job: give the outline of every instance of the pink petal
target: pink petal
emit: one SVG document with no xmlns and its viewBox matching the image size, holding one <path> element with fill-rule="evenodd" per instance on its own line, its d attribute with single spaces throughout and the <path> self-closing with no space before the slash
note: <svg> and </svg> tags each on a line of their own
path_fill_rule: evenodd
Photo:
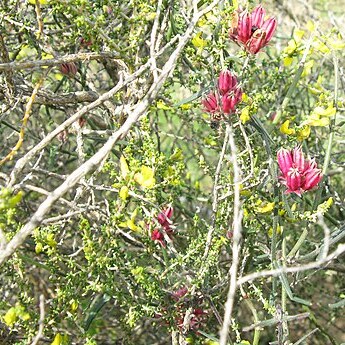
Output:
<svg viewBox="0 0 345 345">
<path fill-rule="evenodd" d="M 303 152 L 300 146 L 298 146 L 294 148 L 292 152 L 292 156 L 293 162 L 296 168 L 298 168 L 299 171 L 303 173 L 305 170 L 307 166 L 306 161 L 305 161 Z"/>
<path fill-rule="evenodd" d="M 294 192 L 300 190 L 302 186 L 303 180 L 303 176 L 296 170 L 292 169 L 287 173 L 286 178 L 286 179 L 288 190 L 289 190 Z"/>
<path fill-rule="evenodd" d="M 238 28 L 238 37 L 240 41 L 244 44 L 249 40 L 252 34 L 251 29 L 252 31 L 252 24 L 251 15 L 247 12 L 249 11 L 245 11 L 241 13 L 239 17 Z"/>
<path fill-rule="evenodd" d="M 252 15 L 252 26 L 254 26 L 260 29 L 263 24 L 265 15 L 265 11 L 263 7 L 260 5 L 253 10 L 251 17 Z"/>
<path fill-rule="evenodd" d="M 235 88 L 237 84 L 237 80 L 236 78 L 230 71 L 226 70 L 221 72 L 219 77 L 218 80 L 218 87 L 221 95 L 223 95 L 231 91 Z"/>
<path fill-rule="evenodd" d="M 255 31 L 251 39 L 247 42 L 246 49 L 249 53 L 254 54 L 258 53 L 266 44 L 267 43 L 266 36 L 266 32 L 261 30 L 262 29 L 259 29 Z"/>
<path fill-rule="evenodd" d="M 218 111 L 219 107 L 218 106 L 217 98 L 216 98 L 215 94 L 211 93 L 210 94 L 206 96 L 206 98 L 202 100 L 202 104 L 204 105 L 204 110 L 208 112 L 213 113 L 217 111 Z"/>
<path fill-rule="evenodd" d="M 278 164 L 283 175 L 286 176 L 291 167 L 293 162 L 292 155 L 291 151 L 290 151 L 286 149 L 282 148 L 278 151 L 277 156 Z"/>
<path fill-rule="evenodd" d="M 266 32 L 266 44 L 270 41 L 275 31 L 277 26 L 277 22 L 275 18 L 270 18 L 264 22 L 261 28 L 262 30 Z"/>
<path fill-rule="evenodd" d="M 305 180 L 304 183 L 302 187 L 305 190 L 309 190 L 315 187 L 321 181 L 322 177 L 322 173 L 320 169 L 312 169 L 314 170 L 310 170 L 305 176 Z"/>
</svg>

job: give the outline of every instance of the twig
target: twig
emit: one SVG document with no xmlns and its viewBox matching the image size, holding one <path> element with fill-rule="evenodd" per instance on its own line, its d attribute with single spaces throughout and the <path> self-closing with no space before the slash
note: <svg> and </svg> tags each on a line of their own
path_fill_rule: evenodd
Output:
<svg viewBox="0 0 345 345">
<path fill-rule="evenodd" d="M 134 80 L 140 75 L 148 68 L 149 64 L 147 63 L 140 67 L 136 72 L 131 75 L 125 80 L 123 82 L 121 81 L 113 88 L 109 91 L 105 93 L 101 96 L 95 101 L 87 105 L 82 108 L 60 125 L 54 130 L 50 133 L 20 159 L 16 163 L 14 168 L 10 176 L 10 180 L 9 187 L 13 186 L 17 175 L 20 173 L 27 163 L 34 155 L 40 151 L 50 143 L 57 135 L 68 127 L 82 116 L 101 104 L 106 100 L 110 98 L 125 86 Z"/>
<path fill-rule="evenodd" d="M 262 321 L 249 326 L 243 328 L 243 332 L 247 332 L 252 330 L 258 327 L 260 328 L 274 325 L 282 321 L 288 322 L 297 320 L 296 321 L 304 319 L 309 317 L 311 313 L 307 312 L 306 313 L 296 314 L 298 315 L 286 316 L 281 319 L 283 320 L 280 320 L 276 318 L 271 319 Z"/>
<path fill-rule="evenodd" d="M 22 121 L 22 126 L 19 134 L 19 138 L 16 144 L 12 149 L 11 152 L 0 161 L 0 165 L 4 164 L 6 161 L 11 160 L 16 153 L 17 153 L 21 146 L 24 140 L 24 135 L 26 126 L 30 116 L 31 110 L 33 104 L 39 88 L 40 88 L 44 80 L 46 74 L 42 76 L 36 85 L 28 102 L 26 106 L 25 112 Z"/>
<path fill-rule="evenodd" d="M 213 233 L 215 230 L 216 220 L 216 216 L 218 205 L 218 185 L 221 169 L 229 139 L 230 131 L 229 126 L 227 126 L 226 131 L 224 138 L 222 150 L 219 157 L 218 163 L 216 168 L 214 182 L 213 186 L 213 190 L 212 215 L 213 219 L 212 220 L 212 224 L 208 232 L 207 237 L 204 254 L 203 257 L 206 258 L 209 252 L 211 245 Z"/>
<path fill-rule="evenodd" d="M 318 331 L 319 331 L 319 328 L 316 328 L 314 329 L 308 333 L 292 345 L 298 345 L 304 343 L 304 342 L 306 339 L 308 337 Z"/>
<path fill-rule="evenodd" d="M 45 301 L 44 296 L 42 293 L 40 296 L 40 315 L 38 332 L 33 341 L 31 345 L 37 345 L 40 339 L 42 338 L 43 334 L 44 326 L 45 310 L 44 305 Z"/>
<path fill-rule="evenodd" d="M 151 67 L 151 68 L 154 79 L 154 81 L 156 81 L 158 77 L 158 73 L 157 68 L 155 54 L 155 44 L 158 27 L 159 20 L 161 12 L 162 2 L 162 0 L 159 0 L 157 6 L 156 13 L 151 33 L 150 46 Z"/>
<path fill-rule="evenodd" d="M 267 277 L 272 276 L 277 276 L 283 273 L 293 273 L 305 271 L 312 269 L 318 268 L 323 265 L 332 260 L 345 253 L 345 244 L 340 244 L 338 248 L 326 257 L 322 259 L 307 264 L 288 267 L 281 267 L 276 269 L 260 271 L 261 272 L 255 272 L 245 276 L 238 279 L 237 285 L 245 284 L 244 283 L 255 280 L 259 278 Z"/>
<path fill-rule="evenodd" d="M 231 321 L 231 319 L 236 290 L 238 285 L 237 282 L 237 272 L 239 263 L 241 234 L 242 230 L 242 216 L 240 198 L 240 169 L 237 162 L 237 149 L 231 128 L 229 124 L 227 124 L 229 132 L 229 144 L 231 151 L 231 157 L 234 175 L 234 193 L 233 226 L 232 262 L 230 269 L 230 284 L 226 302 L 225 305 L 224 319 L 222 327 L 220 331 L 220 345 L 227 345 L 228 331 Z"/>
<path fill-rule="evenodd" d="M 41 1 L 37 0 L 35 2 L 35 9 L 38 26 L 38 30 L 36 34 L 38 40 L 40 39 L 42 34 L 43 34 L 43 27 L 44 29 L 42 17 L 41 13 L 40 2 Z"/>
<path fill-rule="evenodd" d="M 51 67 L 59 65 L 63 63 L 67 63 L 71 62 L 92 60 L 103 59 L 110 59 L 119 58 L 119 54 L 113 52 L 87 53 L 82 53 L 66 55 L 64 56 L 52 59 L 47 59 L 34 61 L 20 62 L 16 62 L 0 63 L 0 71 L 7 71 L 22 70 L 27 69 L 38 68 L 46 66 Z"/>
</svg>

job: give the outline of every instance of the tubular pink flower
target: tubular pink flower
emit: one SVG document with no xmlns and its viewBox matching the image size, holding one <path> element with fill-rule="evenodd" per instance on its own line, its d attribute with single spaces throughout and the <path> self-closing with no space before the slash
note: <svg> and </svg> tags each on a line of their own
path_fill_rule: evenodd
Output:
<svg viewBox="0 0 345 345">
<path fill-rule="evenodd" d="M 234 112 L 237 104 L 241 101 L 242 97 L 242 93 L 241 89 L 236 89 L 235 91 L 224 95 L 223 97 L 222 95 L 222 111 L 226 114 L 230 114 Z"/>
<path fill-rule="evenodd" d="M 250 40 L 248 40 L 246 47 L 246 49 L 249 53 L 254 54 L 258 53 L 263 46 L 265 45 L 266 41 L 266 33 L 260 29 L 257 29 L 253 34 Z"/>
<path fill-rule="evenodd" d="M 275 31 L 277 26 L 277 22 L 275 18 L 270 18 L 264 22 L 261 28 L 261 30 L 265 31 L 266 33 L 266 44 L 270 41 Z"/>
<path fill-rule="evenodd" d="M 295 193 L 300 196 L 302 193 L 315 187 L 318 185 L 322 178 L 322 174 L 321 170 L 317 168 L 317 164 L 314 159 L 310 160 L 305 160 L 304 155 L 300 146 L 296 146 L 293 150 L 290 151 L 283 148 L 278 151 L 277 156 L 278 164 L 282 174 L 280 177 L 280 179 L 287 188 L 286 193 Z"/>
<path fill-rule="evenodd" d="M 151 239 L 154 241 L 156 241 L 160 242 L 160 244 L 164 247 L 166 247 L 163 234 L 157 229 L 154 229 L 151 235 Z"/>
<path fill-rule="evenodd" d="M 264 21 L 264 18 L 266 13 L 262 5 L 258 5 L 253 11 L 251 15 L 252 17 L 252 29 L 256 27 L 259 28 L 263 25 Z"/>
<path fill-rule="evenodd" d="M 202 100 L 202 104 L 204 105 L 204 110 L 210 113 L 215 113 L 213 112 L 219 111 L 219 108 L 217 99 L 214 93 L 210 93 L 210 94 L 206 96 L 206 98 Z"/>
<path fill-rule="evenodd" d="M 303 172 L 306 170 L 307 166 L 306 162 L 304 158 L 304 155 L 300 146 L 298 146 L 292 150 L 292 159 L 295 166 L 296 167 L 297 167 L 299 171 Z"/>
<path fill-rule="evenodd" d="M 163 227 L 167 235 L 171 238 L 173 234 L 172 223 L 171 219 L 173 215 L 173 207 L 169 206 L 157 215 L 157 220 L 159 224 Z M 152 231 L 151 235 L 151 239 L 154 241 L 158 241 L 164 248 L 166 245 L 162 229 L 158 229 L 156 228 Z"/>
<path fill-rule="evenodd" d="M 285 177 L 292 166 L 293 160 L 291 152 L 286 149 L 282 148 L 278 151 L 277 156 L 278 164 L 282 173 Z"/>
<path fill-rule="evenodd" d="M 237 26 L 238 35 L 238 40 L 244 44 L 249 40 L 252 34 L 252 22 L 250 12 L 249 14 L 246 10 L 239 14 L 238 27 Z"/>
<path fill-rule="evenodd" d="M 302 179 L 303 178 L 299 171 L 296 169 L 290 169 L 286 176 L 286 183 L 288 187 L 288 189 L 285 193 L 289 193 L 293 192 L 299 195 L 300 195 L 301 191 Z"/>
<path fill-rule="evenodd" d="M 236 102 L 236 100 L 233 94 L 232 96 L 229 95 L 224 95 L 222 98 L 222 110 L 225 114 L 229 114 L 233 112 L 235 108 Z"/>
<path fill-rule="evenodd" d="M 309 190 L 313 188 L 321 181 L 322 177 L 322 173 L 320 169 L 313 169 L 308 171 L 307 171 L 305 175 L 305 179 L 304 183 L 302 187 L 305 190 Z"/>
<path fill-rule="evenodd" d="M 208 112 L 212 114 L 212 120 L 220 121 L 223 117 L 222 114 L 230 114 L 235 112 L 236 106 L 242 99 L 242 90 L 238 85 L 238 81 L 236 77 L 233 73 L 228 70 L 225 70 L 220 73 L 217 84 L 219 93 L 216 94 L 213 92 L 210 93 L 201 101 L 204 107 L 204 111 Z"/>
<path fill-rule="evenodd" d="M 221 95 L 225 95 L 227 93 L 232 91 L 237 85 L 237 79 L 229 70 L 225 70 L 220 73 L 218 80 L 218 88 Z"/>
<path fill-rule="evenodd" d="M 173 207 L 170 206 L 164 210 L 160 213 L 158 214 L 157 219 L 160 224 L 164 227 L 166 231 L 169 230 L 170 230 L 170 226 L 172 223 L 171 219 L 173 214 Z"/>
<path fill-rule="evenodd" d="M 252 54 L 256 54 L 269 43 L 276 29 L 277 23 L 276 18 L 270 18 L 264 21 L 264 18 L 266 13 L 263 7 L 260 5 L 253 10 L 251 14 L 246 10 L 239 13 L 236 12 L 233 18 L 229 33 L 230 39 L 242 45 L 246 51 Z"/>
</svg>

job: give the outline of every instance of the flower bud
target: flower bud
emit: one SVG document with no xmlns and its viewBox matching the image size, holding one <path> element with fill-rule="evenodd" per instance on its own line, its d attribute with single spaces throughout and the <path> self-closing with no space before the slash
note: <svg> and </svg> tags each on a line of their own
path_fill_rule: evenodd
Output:
<svg viewBox="0 0 345 345">
<path fill-rule="evenodd" d="M 74 62 L 70 62 L 68 63 L 64 63 L 60 65 L 60 69 L 61 73 L 66 75 L 70 77 L 74 77 L 76 75 L 77 71 L 77 67 Z"/>
<path fill-rule="evenodd" d="M 210 94 L 206 96 L 206 98 L 202 100 L 202 104 L 204 105 L 204 109 L 206 112 L 213 113 L 219 110 L 217 99 L 214 93 L 210 93 Z"/>
</svg>

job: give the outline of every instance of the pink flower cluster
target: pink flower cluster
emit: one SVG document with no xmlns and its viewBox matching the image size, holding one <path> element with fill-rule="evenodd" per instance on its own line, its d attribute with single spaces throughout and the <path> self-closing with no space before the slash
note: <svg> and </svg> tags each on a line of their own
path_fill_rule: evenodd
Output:
<svg viewBox="0 0 345 345">
<path fill-rule="evenodd" d="M 160 313 L 155 313 L 155 318 L 167 326 L 172 325 L 171 323 L 173 322 L 173 326 L 177 326 L 182 332 L 188 331 L 192 331 L 199 335 L 199 330 L 206 321 L 208 315 L 208 311 L 202 308 L 203 298 L 199 296 L 194 297 L 191 299 L 186 297 L 188 291 L 187 287 L 184 286 L 173 292 L 172 291 L 171 296 L 174 301 L 175 308 L 174 309 L 174 319 L 168 317 L 168 310 L 172 310 L 170 305 L 169 308 L 163 307 Z M 188 324 L 184 325 L 186 310 L 193 304 L 193 309 L 189 319 L 188 320 Z"/>
<path fill-rule="evenodd" d="M 168 236 L 171 237 L 173 230 L 171 227 L 172 223 L 171 219 L 173 214 L 173 207 L 170 206 L 168 207 L 158 214 L 157 219 L 158 223 L 162 226 Z M 163 233 L 160 229 L 157 228 L 152 231 L 151 238 L 154 241 L 158 241 L 164 247 L 166 246 Z"/>
<path fill-rule="evenodd" d="M 280 177 L 280 179 L 287 188 L 286 193 L 294 193 L 300 196 L 304 192 L 313 188 L 318 185 L 318 184 L 322 178 L 322 174 L 321 170 L 317 168 L 317 164 L 314 159 L 306 160 L 300 146 L 293 148 L 293 150 L 289 150 L 282 148 L 277 153 L 278 164 L 280 168 L 282 174 Z"/>
<path fill-rule="evenodd" d="M 271 39 L 275 31 L 277 24 L 276 19 L 272 17 L 265 20 L 265 10 L 260 4 L 250 13 L 246 10 L 240 11 L 234 14 L 231 28 L 229 34 L 231 39 L 242 46 L 248 53 L 255 54 L 259 52 L 262 48 L 266 46 Z"/>
<path fill-rule="evenodd" d="M 189 292 L 187 287 L 182 287 L 172 293 L 172 298 L 177 302 L 181 302 L 182 299 L 182 304 L 177 307 L 178 311 L 179 311 L 179 315 L 176 320 L 177 326 L 178 328 L 183 329 L 184 326 L 185 310 L 189 304 L 184 302 L 185 295 Z M 198 330 L 202 324 L 205 320 L 207 312 L 201 308 L 194 308 L 190 317 L 188 325 L 188 329 L 194 331 L 198 334 Z M 197 303 L 201 304 L 203 300 L 198 298 Z"/>
<path fill-rule="evenodd" d="M 242 97 L 242 91 L 238 84 L 237 77 L 228 70 L 225 70 L 220 73 L 218 80 L 218 84 L 219 98 L 216 93 L 212 92 L 206 96 L 207 97 L 201 101 L 204 106 L 204 110 L 212 114 L 220 112 L 224 114 L 230 114 L 234 112 L 237 104 L 241 101 Z"/>
</svg>

